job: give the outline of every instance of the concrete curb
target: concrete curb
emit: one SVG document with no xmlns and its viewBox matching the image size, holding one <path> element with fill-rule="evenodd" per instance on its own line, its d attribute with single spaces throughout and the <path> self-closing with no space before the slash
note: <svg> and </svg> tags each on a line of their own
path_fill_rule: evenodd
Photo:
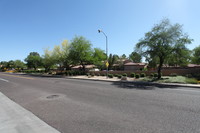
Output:
<svg viewBox="0 0 200 133">
<path fill-rule="evenodd" d="M 32 113 L 29 111 L 25 109 L 11 100 L 3 94 L 0 91 L 0 133 L 61 133 L 55 129 L 47 124 Z"/>
</svg>

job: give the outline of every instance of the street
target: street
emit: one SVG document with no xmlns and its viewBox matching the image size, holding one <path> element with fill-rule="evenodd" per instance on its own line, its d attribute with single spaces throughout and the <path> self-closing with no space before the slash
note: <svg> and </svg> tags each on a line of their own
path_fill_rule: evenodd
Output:
<svg viewBox="0 0 200 133">
<path fill-rule="evenodd" d="M 200 89 L 196 88 L 161 85 L 127 84 L 128 83 L 95 81 L 85 80 L 78 80 L 65 78 L 42 76 L 31 76 L 25 75 L 0 73 L 0 91 L 14 101 L 37 116 L 51 126 L 55 128 L 62 133 L 200 133 Z"/>
</svg>

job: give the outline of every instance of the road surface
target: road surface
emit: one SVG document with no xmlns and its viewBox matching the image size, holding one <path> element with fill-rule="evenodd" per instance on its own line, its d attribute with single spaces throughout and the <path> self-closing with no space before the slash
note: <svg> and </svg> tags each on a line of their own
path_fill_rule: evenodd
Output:
<svg viewBox="0 0 200 133">
<path fill-rule="evenodd" d="M 78 80 L 62 78 L 51 77 L 29 76 L 25 75 L 0 73 L 0 91 L 14 101 L 33 113 L 41 119 L 62 133 L 200 133 L 200 90 L 193 88 L 157 85 L 159 86 L 136 84 L 138 85 L 115 82 L 107 82 L 83 80 Z"/>
</svg>

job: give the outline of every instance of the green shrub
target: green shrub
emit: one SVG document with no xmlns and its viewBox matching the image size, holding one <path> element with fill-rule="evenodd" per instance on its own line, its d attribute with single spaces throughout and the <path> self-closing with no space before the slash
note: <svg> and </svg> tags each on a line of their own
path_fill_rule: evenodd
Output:
<svg viewBox="0 0 200 133">
<path fill-rule="evenodd" d="M 158 77 L 158 73 L 154 73 L 153 76 L 153 77 L 157 78 L 155 77 Z"/>
<path fill-rule="evenodd" d="M 96 75 L 93 73 L 91 73 L 91 76 L 94 77 Z"/>
<path fill-rule="evenodd" d="M 66 70 L 65 75 L 67 75 L 68 77 L 69 74 Z"/>
<path fill-rule="evenodd" d="M 78 71 L 78 75 L 83 75 L 82 72 L 83 71 Z"/>
<path fill-rule="evenodd" d="M 118 77 L 118 74 L 114 74 L 114 77 Z"/>
<path fill-rule="evenodd" d="M 155 76 L 154 75 L 152 72 L 150 75 L 151 78 Z"/>
<path fill-rule="evenodd" d="M 91 73 L 86 73 L 86 76 L 89 76 L 90 74 Z"/>
<path fill-rule="evenodd" d="M 71 72 L 69 70 L 67 73 L 68 76 L 71 76 Z"/>
<path fill-rule="evenodd" d="M 106 74 L 104 73 L 102 73 L 101 76 L 106 76 Z"/>
<path fill-rule="evenodd" d="M 68 71 L 67 73 L 69 76 L 73 76 L 73 71 Z M 66 74 L 66 72 L 64 73 Z"/>
<path fill-rule="evenodd" d="M 194 77 L 190 74 L 187 74 L 186 77 L 190 78 Z"/>
<path fill-rule="evenodd" d="M 99 72 L 98 74 L 97 72 L 96 76 L 100 76 Z"/>
<path fill-rule="evenodd" d="M 50 72 L 51 74 L 56 75 L 63 75 L 63 73 L 61 72 Z"/>
<path fill-rule="evenodd" d="M 140 76 L 142 77 L 146 77 L 146 74 L 145 73 L 141 73 Z"/>
<path fill-rule="evenodd" d="M 80 71 L 75 71 L 75 75 L 80 75 Z"/>
<path fill-rule="evenodd" d="M 194 77 L 199 80 L 200 80 L 200 73 L 194 73 L 189 75 L 192 75 L 189 77 Z"/>
<path fill-rule="evenodd" d="M 109 79 L 110 78 L 113 78 L 113 74 L 108 74 Z"/>
<path fill-rule="evenodd" d="M 80 75 L 80 71 L 75 71 L 75 73 L 74 71 L 75 75 Z"/>
<path fill-rule="evenodd" d="M 122 75 L 119 74 L 118 77 L 120 80 L 122 77 Z"/>
<path fill-rule="evenodd" d="M 23 70 L 24 73 L 40 73 L 40 71 L 36 70 Z"/>
<path fill-rule="evenodd" d="M 135 77 L 135 73 L 131 73 L 130 77 L 134 78 Z"/>
<path fill-rule="evenodd" d="M 79 71 L 79 74 L 82 75 L 86 75 L 86 72 L 82 71 Z"/>
<path fill-rule="evenodd" d="M 76 76 L 78 74 L 76 73 L 78 72 L 74 71 L 72 72 L 73 76 Z"/>
<path fill-rule="evenodd" d="M 178 75 L 175 73 L 171 73 L 170 76 L 172 77 L 176 77 Z"/>
<path fill-rule="evenodd" d="M 144 69 L 143 67 L 143 71 L 148 71 L 148 68 L 146 66 Z"/>
<path fill-rule="evenodd" d="M 136 74 L 135 77 L 136 79 L 140 78 L 140 74 Z"/>
<path fill-rule="evenodd" d="M 127 77 L 127 74 L 125 73 L 121 75 Z"/>
<path fill-rule="evenodd" d="M 197 84 L 199 82 L 194 78 L 186 78 L 185 81 L 186 83 L 193 84 Z"/>
</svg>

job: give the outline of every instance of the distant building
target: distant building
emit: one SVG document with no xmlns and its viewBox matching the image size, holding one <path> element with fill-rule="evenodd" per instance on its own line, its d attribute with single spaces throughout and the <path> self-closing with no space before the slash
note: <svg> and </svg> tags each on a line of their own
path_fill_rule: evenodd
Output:
<svg viewBox="0 0 200 133">
<path fill-rule="evenodd" d="M 147 65 L 146 63 L 136 63 L 130 62 L 125 64 L 124 65 L 124 71 L 131 71 L 140 70 L 144 69 Z"/>
<path fill-rule="evenodd" d="M 196 68 L 198 67 L 199 69 L 200 65 L 194 64 L 188 64 L 187 67 L 191 67 Z"/>
<path fill-rule="evenodd" d="M 116 70 L 120 71 L 118 70 L 124 70 L 124 64 L 131 62 L 133 62 L 131 60 L 127 59 L 118 59 L 114 65 L 113 63 L 112 69 L 116 71 Z"/>
<path fill-rule="evenodd" d="M 81 65 L 76 65 L 78 66 L 71 67 L 71 70 L 77 71 L 82 70 L 83 66 Z M 85 65 L 85 70 L 88 71 L 93 69 L 97 67 L 94 65 Z"/>
</svg>

